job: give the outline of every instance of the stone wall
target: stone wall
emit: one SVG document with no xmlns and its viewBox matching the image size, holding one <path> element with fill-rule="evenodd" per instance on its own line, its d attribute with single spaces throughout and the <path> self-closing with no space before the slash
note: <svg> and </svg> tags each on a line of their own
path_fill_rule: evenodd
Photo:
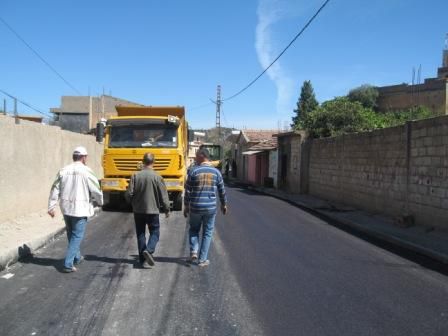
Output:
<svg viewBox="0 0 448 336">
<path fill-rule="evenodd" d="M 4 221 L 46 209 L 50 188 L 59 169 L 72 162 L 72 153 L 74 148 L 81 145 L 87 148 L 88 154 L 88 165 L 94 170 L 98 177 L 102 176 L 101 158 L 103 147 L 95 142 L 95 137 L 88 135 L 84 135 L 67 131 L 62 131 L 59 127 L 44 125 L 22 120 L 17 125 L 12 117 L 0 116 L 0 152 L 2 157 L 0 169 L 0 221 Z"/>
<path fill-rule="evenodd" d="M 448 229 L 448 117 L 439 117 L 413 123 L 410 138 L 410 153 L 409 186 L 408 190 L 409 200 L 409 206 L 411 211 L 419 222 L 425 222 L 429 225 L 434 224 L 442 224 Z"/>
<path fill-rule="evenodd" d="M 309 193 L 316 196 L 370 211 L 400 217 L 411 213 L 419 224 L 448 228 L 448 116 L 442 116 L 421 121 L 411 122 L 402 126 L 369 132 L 324 139 L 317 139 L 310 142 L 309 165 Z"/>
</svg>

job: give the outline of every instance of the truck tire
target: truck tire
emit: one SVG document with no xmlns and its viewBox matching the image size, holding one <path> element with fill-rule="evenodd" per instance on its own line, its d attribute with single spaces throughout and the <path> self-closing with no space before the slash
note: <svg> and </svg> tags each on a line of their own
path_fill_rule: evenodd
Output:
<svg viewBox="0 0 448 336">
<path fill-rule="evenodd" d="M 176 193 L 173 198 L 173 211 L 182 211 L 183 200 L 182 193 L 178 192 L 180 193 Z"/>
</svg>

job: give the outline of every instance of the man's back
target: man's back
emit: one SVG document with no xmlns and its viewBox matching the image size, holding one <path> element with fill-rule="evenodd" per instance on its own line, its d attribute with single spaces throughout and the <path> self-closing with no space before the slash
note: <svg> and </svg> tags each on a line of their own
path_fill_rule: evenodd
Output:
<svg viewBox="0 0 448 336">
<path fill-rule="evenodd" d="M 98 181 L 92 170 L 81 162 L 77 161 L 62 168 L 59 172 L 52 189 L 52 201 L 56 202 L 59 197 L 61 209 L 64 215 L 68 215 L 78 217 L 89 216 L 93 215 L 93 208 L 90 201 L 91 195 L 96 199 L 97 203 L 102 204 L 102 195 L 100 190 Z"/>
<path fill-rule="evenodd" d="M 216 205 L 217 197 L 216 192 L 218 192 L 222 204 L 226 204 L 226 198 L 223 180 L 220 172 L 209 163 L 205 163 L 194 167 L 189 174 L 186 186 L 185 204 L 188 206 L 191 212 L 204 213 L 212 213 L 216 212 L 217 203 Z"/>
<path fill-rule="evenodd" d="M 129 193 L 134 213 L 158 214 L 162 208 L 165 212 L 169 210 L 169 201 L 165 186 L 162 177 L 156 173 L 152 168 L 146 168 L 131 177 L 129 188 Z"/>
</svg>

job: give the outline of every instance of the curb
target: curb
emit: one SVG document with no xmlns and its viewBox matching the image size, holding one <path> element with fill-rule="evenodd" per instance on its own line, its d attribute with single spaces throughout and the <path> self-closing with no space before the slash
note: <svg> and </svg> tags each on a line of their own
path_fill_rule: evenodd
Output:
<svg viewBox="0 0 448 336">
<path fill-rule="evenodd" d="M 27 256 L 31 255 L 44 246 L 53 241 L 65 232 L 65 227 L 61 227 L 56 229 L 50 233 L 44 236 L 40 237 L 34 239 L 24 243 L 17 247 L 8 251 L 0 256 L 0 271 L 7 270 L 10 266 L 14 264 L 20 259 Z M 94 215 L 89 219 L 96 217 L 101 211 L 101 207 L 94 207 Z"/>
<path fill-rule="evenodd" d="M 386 242 L 407 250 L 420 254 L 440 262 L 444 264 L 448 264 L 448 255 L 442 253 L 435 250 L 431 249 L 410 241 L 392 235 L 388 235 L 378 231 L 370 229 L 351 221 L 345 220 L 336 219 L 332 217 L 322 213 L 323 216 L 326 216 L 339 223 L 343 225 L 348 226 L 356 230 L 372 237 Z M 317 212 L 321 213 L 320 211 Z"/>
<path fill-rule="evenodd" d="M 330 215 L 324 211 L 316 209 L 306 204 L 306 203 L 294 201 L 286 197 L 277 194 L 271 193 L 261 189 L 250 187 L 248 189 L 267 195 L 271 196 L 302 208 L 309 211 L 314 212 L 326 219 L 334 222 L 338 224 L 355 230 L 373 238 L 380 240 L 407 250 L 424 256 L 445 264 L 448 264 L 448 255 L 410 241 L 374 230 L 349 220 L 344 220 Z"/>
<path fill-rule="evenodd" d="M 9 268 L 9 266 L 17 262 L 21 258 L 25 257 L 32 254 L 47 244 L 55 239 L 65 231 L 65 227 L 59 228 L 50 233 L 45 236 L 37 238 L 27 242 L 22 245 L 10 250 L 4 254 L 0 256 L 0 271 L 2 271 Z"/>
</svg>

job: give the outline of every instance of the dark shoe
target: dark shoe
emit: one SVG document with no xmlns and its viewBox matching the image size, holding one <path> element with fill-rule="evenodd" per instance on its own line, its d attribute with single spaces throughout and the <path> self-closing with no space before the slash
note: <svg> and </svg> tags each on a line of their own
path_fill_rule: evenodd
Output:
<svg viewBox="0 0 448 336">
<path fill-rule="evenodd" d="M 198 259 L 198 254 L 195 252 L 191 252 L 189 262 L 192 263 L 196 263 Z"/>
<path fill-rule="evenodd" d="M 73 266 L 72 268 L 68 268 L 64 267 L 62 271 L 64 273 L 70 273 L 75 272 L 78 270 Z"/>
<path fill-rule="evenodd" d="M 198 264 L 199 267 L 205 267 L 209 265 L 210 263 L 210 261 L 208 260 L 204 260 L 206 261 L 199 261 Z"/>
<path fill-rule="evenodd" d="M 84 256 L 81 256 L 80 259 L 76 260 L 74 260 L 74 265 L 78 265 L 82 263 L 84 260 Z"/>
<path fill-rule="evenodd" d="M 148 252 L 150 251 L 145 250 L 144 252 L 143 250 L 143 255 L 147 263 L 151 266 L 155 266 L 155 262 L 151 253 Z"/>
</svg>

